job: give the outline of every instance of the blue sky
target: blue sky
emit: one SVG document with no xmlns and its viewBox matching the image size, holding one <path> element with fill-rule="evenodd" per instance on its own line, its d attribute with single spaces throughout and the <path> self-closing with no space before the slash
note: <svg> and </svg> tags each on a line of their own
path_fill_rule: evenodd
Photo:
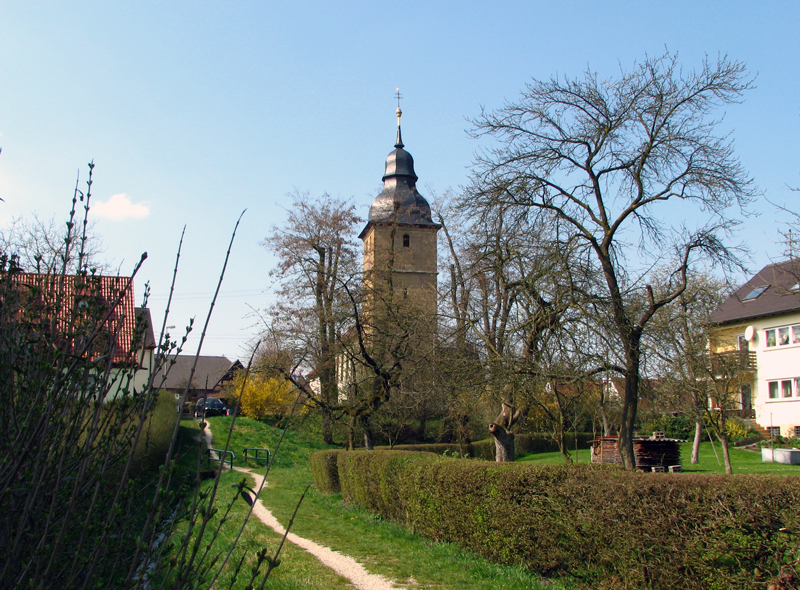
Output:
<svg viewBox="0 0 800 590">
<path fill-rule="evenodd" d="M 150 255 L 136 283 L 137 299 L 149 279 L 155 320 L 160 323 L 181 228 L 187 227 L 171 324 L 182 326 L 193 316 L 202 324 L 236 217 L 247 208 L 203 352 L 240 358 L 255 330 L 252 310 L 264 309 L 272 299 L 270 270 L 275 262 L 259 243 L 285 216 L 289 192 L 296 190 L 355 199 L 363 217 L 381 184 L 384 161 L 395 139 L 395 87 L 403 92 L 403 139 L 415 159 L 420 191 L 427 196 L 464 185 L 478 142 L 467 137 L 468 119 L 516 98 L 529 79 L 580 75 L 587 67 L 608 77 L 648 54 L 677 51 L 685 68 L 695 68 L 706 54 L 724 53 L 745 63 L 758 79 L 742 104 L 728 107 L 722 128 L 732 133 L 740 159 L 768 199 L 800 209 L 787 185 L 800 186 L 800 79 L 798 75 L 800 3 L 794 2 L 394 2 L 37 2 L 0 1 L 0 192 L 0 226 L 19 216 L 65 217 L 78 170 L 85 179 L 86 162 L 95 161 L 95 218 L 109 257 L 127 273 L 144 250 Z M 777 230 L 786 219 L 761 199 L 740 237 L 752 248 L 754 268 L 780 256 Z M 114 219 L 122 209 L 131 215 Z"/>
</svg>

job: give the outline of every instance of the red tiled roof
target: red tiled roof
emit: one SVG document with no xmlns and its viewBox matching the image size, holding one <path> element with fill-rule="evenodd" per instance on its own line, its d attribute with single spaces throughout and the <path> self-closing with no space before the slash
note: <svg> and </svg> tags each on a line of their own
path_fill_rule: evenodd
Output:
<svg viewBox="0 0 800 590">
<path fill-rule="evenodd" d="M 113 363 L 121 363 L 131 360 L 136 316 L 134 301 L 133 283 L 130 277 L 99 276 L 53 275 L 26 273 L 15 273 L 11 277 L 14 282 L 37 298 L 37 307 L 35 312 L 44 316 L 35 319 L 44 319 L 54 312 L 57 318 L 56 331 L 70 333 L 70 323 L 79 311 L 81 300 L 89 297 L 102 302 L 105 308 L 99 319 L 103 324 L 96 328 L 102 328 L 106 333 L 114 335 L 113 350 Z"/>
</svg>

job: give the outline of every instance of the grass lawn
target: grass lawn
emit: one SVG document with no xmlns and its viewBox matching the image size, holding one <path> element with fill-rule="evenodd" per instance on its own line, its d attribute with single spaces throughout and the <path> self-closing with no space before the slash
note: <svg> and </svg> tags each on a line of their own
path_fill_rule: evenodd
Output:
<svg viewBox="0 0 800 590">
<path fill-rule="evenodd" d="M 353 588 L 348 580 L 320 564 L 316 558 L 292 544 L 286 542 L 280 556 L 281 564 L 272 572 L 265 588 L 273 590 L 347 590 Z M 256 564 L 256 553 L 267 547 L 269 555 L 273 555 L 282 538 L 252 515 L 231 557 L 215 587 L 228 588 L 232 577 L 233 565 L 239 563 L 244 556 L 243 566 L 234 586 L 238 589 L 245 587 L 249 579 L 251 568 Z M 235 539 L 249 507 L 242 501 L 236 501 L 221 530 L 218 539 L 214 544 L 214 554 L 221 551 L 220 562 Z M 221 475 L 216 504 L 219 514 L 224 513 L 236 492 L 234 486 L 244 479 L 244 474 L 227 470 Z M 196 421 L 182 421 L 182 435 L 189 437 L 199 432 Z M 214 480 L 206 480 L 202 485 L 204 490 L 211 488 Z M 212 428 L 222 433 L 222 425 L 214 425 L 215 418 L 211 418 Z M 186 457 L 185 467 L 194 469 L 191 457 Z M 260 583 L 260 577 L 255 584 L 256 589 Z M 218 517 L 211 522 L 218 523 Z M 238 448 L 237 457 L 242 452 Z M 247 484 L 253 486 L 251 479 Z"/>
<path fill-rule="evenodd" d="M 777 463 L 762 463 L 760 450 L 756 452 L 750 450 L 731 447 L 730 451 L 733 470 L 734 474 L 740 473 L 759 474 L 785 474 L 800 475 L 800 465 L 788 465 Z M 692 442 L 681 443 L 682 471 L 694 473 L 725 473 L 721 446 L 717 443 L 703 442 L 700 446 L 699 463 L 694 465 L 690 464 Z M 563 458 L 559 452 L 542 453 L 522 455 L 517 460 L 521 462 L 530 462 L 542 464 L 554 464 L 563 463 Z M 586 449 L 580 449 L 576 452 L 572 451 L 573 462 L 586 463 L 590 462 L 590 451 Z"/>
<path fill-rule="evenodd" d="M 343 502 L 340 495 L 325 496 L 312 487 L 299 511 L 292 532 L 355 558 L 371 572 L 393 579 L 411 589 L 470 590 L 506 589 L 510 590 L 570 588 L 557 582 L 544 581 L 522 568 L 495 565 L 470 552 L 453 545 L 433 542 L 356 507 Z M 290 431 L 276 457 L 275 464 L 267 479 L 268 485 L 261 497 L 265 505 L 285 526 L 305 485 L 313 482 L 307 459 L 309 452 L 323 447 Z M 249 419 L 237 418 L 231 448 L 236 454 L 235 464 L 243 465 L 242 448 L 247 446 L 274 448 L 280 432 L 266 425 Z M 290 550 L 285 554 L 283 564 L 273 574 L 276 583 L 287 584 L 297 583 L 297 587 L 321 587 L 305 585 L 306 561 L 297 566 L 290 563 L 298 557 Z M 221 447 L 231 418 L 217 417 L 209 419 L 216 447 Z M 249 525 L 251 533 L 271 538 L 261 525 L 254 522 Z M 318 567 L 320 575 L 329 570 L 320 565 L 308 564 L 309 568 Z M 237 474 L 225 474 L 233 482 L 242 477 Z M 295 586 L 272 586 L 271 576 L 269 588 L 287 588 Z M 343 587 L 329 584 L 330 589 Z M 256 469 L 252 461 L 249 467 Z"/>
</svg>

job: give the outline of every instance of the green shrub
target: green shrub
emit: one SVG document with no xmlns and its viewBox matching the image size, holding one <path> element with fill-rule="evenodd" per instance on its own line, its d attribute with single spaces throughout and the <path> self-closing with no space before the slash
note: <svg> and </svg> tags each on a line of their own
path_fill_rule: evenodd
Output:
<svg viewBox="0 0 800 590">
<path fill-rule="evenodd" d="M 531 453 L 554 452 L 559 450 L 558 446 L 551 436 L 543 433 L 524 433 L 515 435 L 515 451 L 517 456 Z M 471 457 L 491 461 L 495 460 L 495 444 L 492 438 L 470 443 Z M 578 448 L 583 449 L 589 448 L 589 443 L 595 436 L 591 433 L 577 433 Z M 566 437 L 568 450 L 575 450 L 576 434 L 568 434 Z"/>
<path fill-rule="evenodd" d="M 402 499 L 397 494 L 410 464 L 442 459 L 430 453 L 398 451 L 372 451 L 370 452 L 349 452 L 340 454 L 338 458 L 340 488 L 343 497 L 387 518 L 402 520 L 404 516 Z"/>
<path fill-rule="evenodd" d="M 735 443 L 752 437 L 757 433 L 750 424 L 737 417 L 728 417 L 725 422 L 725 427 L 728 438 L 730 442 Z"/>
<path fill-rule="evenodd" d="M 471 445 L 467 444 L 460 445 L 455 443 L 432 443 L 426 444 L 395 445 L 391 450 L 389 447 L 376 447 L 376 450 L 387 450 L 427 452 L 433 453 L 439 455 L 447 455 L 459 457 L 471 457 Z"/>
<path fill-rule="evenodd" d="M 665 432 L 666 438 L 674 438 L 690 440 L 694 438 L 695 428 L 695 422 L 694 418 L 680 415 L 675 416 L 664 414 L 644 424 L 641 429 L 642 433 L 651 433 L 655 431 Z"/>
<path fill-rule="evenodd" d="M 337 449 L 333 450 L 324 450 L 311 453 L 309 457 L 311 470 L 318 490 L 323 493 L 329 494 L 341 492 L 340 487 L 338 469 L 338 458 L 340 454 L 347 451 Z"/>
<path fill-rule="evenodd" d="M 533 433 L 529 434 L 517 434 L 515 437 L 515 448 L 517 455 L 532 453 L 550 452 L 554 452 L 559 450 L 558 446 L 551 436 L 543 433 Z M 595 438 L 592 433 L 570 433 L 566 435 L 567 450 L 575 450 L 577 437 L 577 448 L 584 449 L 589 448 L 589 442 Z"/>
<path fill-rule="evenodd" d="M 135 459 L 142 468 L 147 468 L 159 465 L 163 462 L 169 448 L 173 433 L 175 422 L 179 417 L 177 410 L 177 403 L 173 394 L 166 390 L 161 390 L 143 428 L 143 433 L 135 452 Z"/>
<path fill-rule="evenodd" d="M 474 458 L 490 461 L 494 461 L 495 457 L 495 444 L 493 439 L 485 439 L 483 440 L 470 443 L 471 456 Z"/>
<path fill-rule="evenodd" d="M 343 497 L 370 510 L 405 523 L 432 539 L 462 544 L 495 561 L 526 566 L 549 576 L 568 576 L 580 585 L 595 588 L 661 588 L 702 589 L 763 587 L 789 553 L 779 528 L 795 529 L 800 523 L 796 507 L 800 497 L 800 477 L 637 473 L 606 465 L 545 466 L 453 460 L 424 454 L 385 452 L 340 454 L 339 473 Z"/>
</svg>

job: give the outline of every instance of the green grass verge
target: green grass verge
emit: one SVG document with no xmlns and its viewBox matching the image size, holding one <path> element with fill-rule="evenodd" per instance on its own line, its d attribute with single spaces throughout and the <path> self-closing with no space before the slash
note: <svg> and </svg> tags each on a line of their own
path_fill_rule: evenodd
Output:
<svg viewBox="0 0 800 590">
<path fill-rule="evenodd" d="M 410 531 L 342 501 L 340 495 L 324 496 L 312 487 L 299 511 L 292 532 L 355 558 L 371 572 L 388 577 L 412 589 L 468 590 L 529 590 L 570 588 L 558 582 L 544 580 L 522 568 L 496 565 L 454 545 L 434 543 Z M 305 486 L 313 481 L 307 459 L 308 452 L 326 447 L 317 443 L 306 441 L 299 435 L 289 432 L 268 478 L 268 486 L 262 497 L 264 504 L 285 526 Z M 235 464 L 244 460 L 239 456 L 244 446 L 266 446 L 273 449 L 280 432 L 266 425 L 238 418 L 236 422 L 231 448 L 238 455 Z M 222 445 L 230 418 L 209 418 L 215 445 Z M 287 552 L 283 563 L 288 564 L 293 555 Z M 287 581 L 288 566 L 280 579 Z"/>
<path fill-rule="evenodd" d="M 305 551 L 290 543 L 285 543 L 280 556 L 280 565 L 272 572 L 265 588 L 273 590 L 347 590 L 353 588 L 348 580 L 338 575 Z M 228 589 L 237 565 L 241 563 L 241 570 L 232 588 L 244 589 L 249 580 L 252 567 L 256 564 L 258 551 L 267 548 L 271 557 L 280 543 L 281 537 L 258 520 L 255 516 L 251 515 L 245 529 L 215 587 Z M 222 562 L 226 553 L 233 543 L 249 508 L 240 498 L 233 505 L 214 545 L 213 555 L 218 555 L 218 563 Z M 215 505 L 219 512 L 212 522 L 214 528 L 236 494 L 236 486 L 246 475 L 226 470 L 221 476 Z M 197 421 L 183 421 L 181 428 L 181 437 L 188 442 L 200 434 Z M 194 469 L 193 452 L 183 454 L 182 464 L 185 469 Z M 224 434 L 222 424 L 214 424 L 215 420 L 227 420 L 212 418 L 210 422 L 214 431 Z M 200 485 L 204 491 L 212 487 L 214 480 L 208 479 Z M 257 589 L 260 583 L 260 577 L 254 584 Z M 246 485 L 253 486 L 251 480 Z"/>
<path fill-rule="evenodd" d="M 762 463 L 760 450 L 755 452 L 751 450 L 731 447 L 730 451 L 733 473 L 762 474 L 783 474 L 800 475 L 800 465 L 788 465 L 777 463 Z M 699 463 L 692 465 L 689 461 L 691 456 L 692 442 L 681 443 L 682 472 L 695 473 L 725 473 L 721 446 L 717 443 L 703 442 L 700 447 Z M 521 462 L 532 462 L 540 464 L 562 464 L 564 460 L 560 453 L 556 452 L 522 455 L 517 460 Z M 575 463 L 588 463 L 590 459 L 590 450 L 586 449 L 571 452 L 571 457 Z"/>
</svg>

